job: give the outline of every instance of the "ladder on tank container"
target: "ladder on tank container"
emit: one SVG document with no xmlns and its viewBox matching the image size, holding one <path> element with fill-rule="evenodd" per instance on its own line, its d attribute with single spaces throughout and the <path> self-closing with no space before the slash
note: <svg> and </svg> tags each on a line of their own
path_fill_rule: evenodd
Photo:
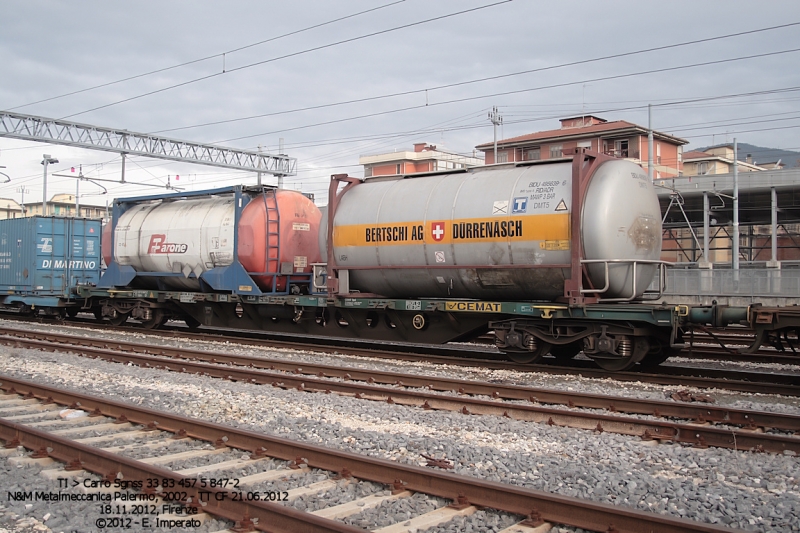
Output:
<svg viewBox="0 0 800 533">
<path fill-rule="evenodd" d="M 278 275 L 280 271 L 280 212 L 275 189 L 263 192 L 263 197 L 265 209 L 266 258 L 265 265 L 267 273 L 275 273 L 272 277 L 272 292 L 277 292 L 278 280 Z M 274 264 L 274 269 L 270 266 Z"/>
</svg>

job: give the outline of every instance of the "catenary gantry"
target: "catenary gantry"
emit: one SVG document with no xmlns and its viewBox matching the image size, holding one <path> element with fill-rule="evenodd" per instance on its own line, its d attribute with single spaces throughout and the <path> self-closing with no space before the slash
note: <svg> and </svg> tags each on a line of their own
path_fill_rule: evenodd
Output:
<svg viewBox="0 0 800 533">
<path fill-rule="evenodd" d="M 0 111 L 0 137 L 4 137 L 106 151 L 123 154 L 136 155 L 218 167 L 288 176 L 296 174 L 297 160 L 285 155 L 276 155 L 175 139 L 144 133 L 131 132 L 127 130 L 101 127 L 58 119 Z"/>
</svg>

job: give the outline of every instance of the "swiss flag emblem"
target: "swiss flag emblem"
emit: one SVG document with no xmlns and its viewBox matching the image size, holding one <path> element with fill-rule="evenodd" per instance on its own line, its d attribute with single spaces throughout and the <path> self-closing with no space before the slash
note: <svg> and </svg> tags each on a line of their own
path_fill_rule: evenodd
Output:
<svg viewBox="0 0 800 533">
<path fill-rule="evenodd" d="M 433 222 L 431 228 L 432 237 L 435 242 L 439 242 L 443 240 L 445 235 L 445 222 Z"/>
</svg>

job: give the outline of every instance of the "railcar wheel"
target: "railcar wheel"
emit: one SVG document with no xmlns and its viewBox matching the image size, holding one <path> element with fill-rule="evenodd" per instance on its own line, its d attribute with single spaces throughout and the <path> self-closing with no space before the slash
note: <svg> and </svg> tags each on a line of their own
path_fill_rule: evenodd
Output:
<svg viewBox="0 0 800 533">
<path fill-rule="evenodd" d="M 74 307 L 70 307 L 66 308 L 66 315 L 70 318 L 75 318 L 79 312 L 80 308 L 76 306 L 72 306 Z"/>
<path fill-rule="evenodd" d="M 147 320 L 142 321 L 142 326 L 146 329 L 157 329 L 167 322 L 168 318 L 161 309 L 153 309 L 151 314 L 151 318 Z"/>
<path fill-rule="evenodd" d="M 569 344 L 557 345 L 553 345 L 550 350 L 550 355 L 552 355 L 558 363 L 565 364 L 569 363 L 574 357 L 580 353 L 583 348 L 582 342 L 574 342 Z"/>
<path fill-rule="evenodd" d="M 115 326 L 119 326 L 125 323 L 129 317 L 129 313 L 121 313 L 115 310 L 114 311 L 114 315 L 108 318 L 110 323 Z"/>
<path fill-rule="evenodd" d="M 631 355 L 624 357 L 614 356 L 609 358 L 605 358 L 597 356 L 593 356 L 593 360 L 604 370 L 611 372 L 618 372 L 627 370 L 631 368 L 638 362 L 642 360 L 647 354 L 650 348 L 650 344 L 646 338 L 642 337 L 636 337 L 633 342 L 633 347 Z"/>
<path fill-rule="evenodd" d="M 550 344 L 542 341 L 538 341 L 536 349 L 533 351 L 509 351 L 505 352 L 506 356 L 512 361 L 519 364 L 529 364 L 538 362 L 547 354 L 551 347 Z"/>
<path fill-rule="evenodd" d="M 671 348 L 669 345 L 659 340 L 660 339 L 650 338 L 650 349 L 643 359 L 640 364 L 643 369 L 651 369 L 656 367 L 666 361 L 671 357 L 679 354 L 680 350 Z"/>
</svg>

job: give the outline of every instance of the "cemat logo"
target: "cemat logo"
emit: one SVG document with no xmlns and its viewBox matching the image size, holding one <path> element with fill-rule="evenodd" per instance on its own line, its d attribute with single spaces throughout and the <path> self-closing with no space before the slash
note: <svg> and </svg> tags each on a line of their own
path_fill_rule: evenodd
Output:
<svg viewBox="0 0 800 533">
<path fill-rule="evenodd" d="M 453 301 L 445 301 L 445 311 L 452 311 L 475 312 L 494 312 L 498 313 L 501 312 L 501 303 L 497 302 L 475 302 Z"/>
</svg>

